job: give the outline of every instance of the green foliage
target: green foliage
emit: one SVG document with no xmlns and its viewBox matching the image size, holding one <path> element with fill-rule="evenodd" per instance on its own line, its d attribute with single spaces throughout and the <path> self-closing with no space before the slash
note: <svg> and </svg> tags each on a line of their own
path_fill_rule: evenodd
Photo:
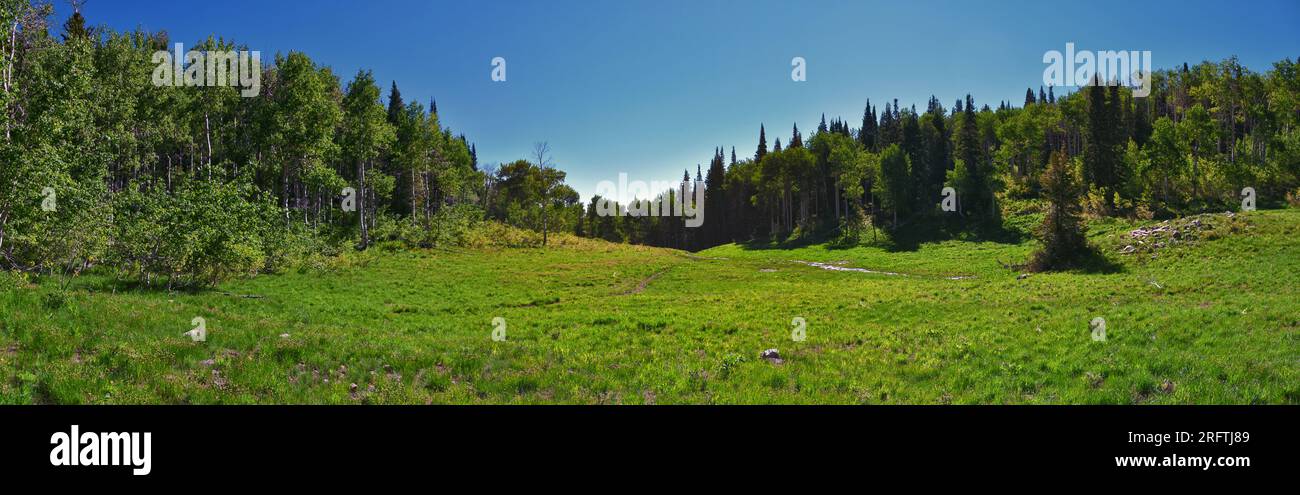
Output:
<svg viewBox="0 0 1300 495">
<path fill-rule="evenodd" d="M 905 215 L 909 212 L 911 194 L 909 190 L 909 182 L 911 161 L 896 143 L 882 151 L 880 158 L 879 176 L 875 184 L 874 192 L 882 198 L 884 206 L 892 211 L 894 215 L 894 221 L 896 224 L 900 212 Z"/>
<path fill-rule="evenodd" d="M 139 278 L 146 285 L 164 281 L 168 287 L 215 284 L 231 278 L 252 275 L 285 263 L 286 247 L 282 241 L 288 236 L 278 210 L 271 199 L 246 183 L 197 180 L 179 182 L 174 192 L 132 188 L 117 195 L 114 207 L 114 242 L 110 250 L 110 260 L 127 275 Z"/>
<path fill-rule="evenodd" d="M 1077 260 L 1088 254 L 1088 249 L 1081 214 L 1080 200 L 1083 190 L 1074 173 L 1074 166 L 1070 164 L 1063 152 L 1057 151 L 1051 155 L 1048 167 L 1042 175 L 1042 190 L 1048 204 L 1041 224 L 1034 234 L 1043 246 L 1032 256 L 1029 266 L 1033 271 L 1044 271 L 1069 267 Z"/>
</svg>

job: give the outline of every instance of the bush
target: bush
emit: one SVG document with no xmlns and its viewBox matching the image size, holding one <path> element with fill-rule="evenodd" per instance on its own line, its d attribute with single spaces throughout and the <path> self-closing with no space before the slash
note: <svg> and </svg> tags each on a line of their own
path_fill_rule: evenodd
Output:
<svg viewBox="0 0 1300 495">
<path fill-rule="evenodd" d="M 300 245 L 290 233 L 284 219 L 274 202 L 248 184 L 201 180 L 184 180 L 175 184 L 175 191 L 169 194 L 159 189 L 143 190 L 133 187 L 118 194 L 114 206 L 114 240 L 110 251 L 112 261 L 126 275 L 140 278 L 147 285 L 159 279 L 166 279 L 168 287 L 204 284 L 214 285 L 229 278 L 247 276 L 286 265 L 293 254 L 293 246 Z"/>
<path fill-rule="evenodd" d="M 465 246 L 469 241 L 472 232 L 482 223 L 483 211 L 475 205 L 467 204 L 459 204 L 441 207 L 427 222 L 414 223 L 408 220 L 382 215 L 377 220 L 376 226 L 372 233 L 372 238 L 379 242 L 396 241 L 413 248 L 423 248 Z"/>
<path fill-rule="evenodd" d="M 467 247 L 479 248 L 488 247 L 542 247 L 542 236 L 540 232 L 517 228 L 493 221 L 482 222 L 482 223 L 468 234 L 465 245 Z"/>
</svg>

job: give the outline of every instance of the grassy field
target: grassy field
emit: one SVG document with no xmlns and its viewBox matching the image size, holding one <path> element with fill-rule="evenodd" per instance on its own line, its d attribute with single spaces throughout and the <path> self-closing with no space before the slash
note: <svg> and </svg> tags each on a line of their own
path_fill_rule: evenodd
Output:
<svg viewBox="0 0 1300 495">
<path fill-rule="evenodd" d="M 0 403 L 581 403 L 624 404 L 731 403 L 969 404 L 1000 403 L 1215 404 L 1300 403 L 1300 210 L 1205 216 L 1197 238 L 1151 251 L 1128 235 L 1139 224 L 1110 220 L 1091 225 L 1090 237 L 1107 259 L 1087 271 L 1026 276 L 1002 265 L 1023 262 L 1037 244 L 1022 235 L 1026 219 L 1009 219 L 1010 235 L 994 240 L 913 242 L 854 248 L 727 245 L 696 254 L 575 239 L 547 249 L 405 251 L 381 248 L 339 259 L 326 266 L 232 282 L 209 291 L 172 293 L 139 289 L 104 276 L 81 276 L 62 299 L 53 280 L 2 284 L 0 291 Z M 194 343 L 184 335 L 196 315 L 206 319 L 207 341 Z M 1097 316 L 1106 319 L 1106 341 L 1093 341 L 1088 322 Z M 496 317 L 504 318 L 506 341 L 492 340 Z M 806 340 L 793 341 L 794 318 L 803 318 Z M 781 363 L 759 357 L 769 348 L 779 349 Z M 831 266 L 892 273 L 834 270 Z"/>
</svg>

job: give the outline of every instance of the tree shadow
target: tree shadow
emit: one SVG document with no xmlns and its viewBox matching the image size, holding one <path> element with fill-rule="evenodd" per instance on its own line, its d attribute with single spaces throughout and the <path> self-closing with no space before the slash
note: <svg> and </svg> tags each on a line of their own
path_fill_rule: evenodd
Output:
<svg viewBox="0 0 1300 495">
<path fill-rule="evenodd" d="M 829 229 L 798 236 L 790 234 L 750 240 L 736 243 L 741 249 L 749 251 L 778 250 L 794 249 L 832 242 L 838 229 Z"/>
<path fill-rule="evenodd" d="M 115 293 L 162 294 L 174 294 L 195 295 L 214 292 L 215 288 L 211 286 L 202 284 L 178 284 L 168 288 L 166 281 L 155 281 L 151 284 L 147 284 L 143 281 L 136 278 L 123 277 L 112 275 L 95 274 L 97 275 L 78 277 L 70 284 L 69 289 L 74 290 L 78 289 L 93 292 Z"/>
<path fill-rule="evenodd" d="M 1126 272 L 1127 268 L 1123 265 L 1107 257 L 1102 253 L 1101 249 L 1095 246 L 1089 246 L 1089 248 L 1078 254 L 1072 265 L 1072 271 L 1087 274 L 1113 274 Z"/>
<path fill-rule="evenodd" d="M 1022 243 L 1029 237 L 1026 232 L 1008 226 L 999 219 L 973 219 L 950 215 L 941 217 L 929 216 L 921 217 L 905 222 L 888 231 L 887 240 L 876 244 L 890 252 L 915 252 L 924 244 L 944 242 L 954 240 L 968 242 L 990 242 L 1014 245 Z"/>
<path fill-rule="evenodd" d="M 1027 233 L 1008 226 L 997 220 L 977 220 L 952 216 L 919 216 L 892 229 L 880 228 L 863 230 L 847 236 L 839 227 L 828 228 L 797 237 L 789 236 L 767 239 L 758 239 L 736 244 L 746 250 L 776 250 L 791 249 L 823 244 L 827 249 L 838 250 L 860 247 L 878 247 L 890 252 L 915 252 L 924 244 L 955 240 L 971 242 L 991 242 L 1014 245 L 1024 242 L 1028 237 Z"/>
<path fill-rule="evenodd" d="M 1037 258 L 1041 251 L 1034 252 L 1025 264 L 1009 267 L 1018 271 L 1022 270 L 1031 272 L 1044 273 L 1058 272 L 1084 274 L 1114 274 L 1127 272 L 1127 267 L 1105 256 L 1101 249 L 1096 246 L 1090 245 L 1085 249 L 1073 254 L 1071 258 L 1055 266 L 1039 266 L 1040 262 Z"/>
</svg>

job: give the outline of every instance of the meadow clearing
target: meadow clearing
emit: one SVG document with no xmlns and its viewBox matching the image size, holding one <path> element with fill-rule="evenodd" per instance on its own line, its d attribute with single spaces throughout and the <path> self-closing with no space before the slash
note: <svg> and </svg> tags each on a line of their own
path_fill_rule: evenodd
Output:
<svg viewBox="0 0 1300 495">
<path fill-rule="evenodd" d="M 566 237 L 548 248 L 410 250 L 383 245 L 314 267 L 236 281 L 193 293 L 143 289 L 95 272 L 74 280 L 63 298 L 56 280 L 6 278 L 0 292 L 0 404 L 476 403 L 684 404 L 781 403 L 894 404 L 1300 404 L 1300 209 L 1196 216 L 1199 227 L 1189 235 L 1186 218 L 1172 224 L 1183 240 L 1154 250 L 1133 238 L 1132 229 L 1159 223 L 1107 219 L 1090 223 L 1089 239 L 1106 256 L 1091 269 L 1023 276 L 1005 265 L 1023 262 L 1038 243 L 1025 233 L 1034 219 L 1008 219 L 1005 235 L 980 239 L 924 239 L 866 247 L 726 245 L 695 253 Z M 184 335 L 197 315 L 206 322 L 206 341 L 196 343 Z M 1106 340 L 1094 340 L 1088 323 L 1098 316 L 1106 321 Z M 778 349 L 780 361 L 759 357 L 765 349 Z"/>
</svg>

